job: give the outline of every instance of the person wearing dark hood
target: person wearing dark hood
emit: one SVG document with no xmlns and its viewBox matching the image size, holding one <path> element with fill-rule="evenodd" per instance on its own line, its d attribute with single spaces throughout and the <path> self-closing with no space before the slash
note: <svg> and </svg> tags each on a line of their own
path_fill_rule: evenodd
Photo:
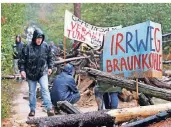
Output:
<svg viewBox="0 0 171 127">
<path fill-rule="evenodd" d="M 61 50 L 64 50 L 64 47 L 62 42 L 61 43 L 60 41 L 58 45 Z"/>
<path fill-rule="evenodd" d="M 119 100 L 118 97 L 118 93 L 121 92 L 121 88 L 120 87 L 116 87 L 115 84 L 112 85 L 102 81 L 98 81 L 98 79 L 96 82 L 96 86 L 94 88 L 95 99 L 98 106 L 98 110 L 111 109 L 117 109 Z M 100 70 L 103 71 L 103 50 L 101 51 L 100 60 Z"/>
<path fill-rule="evenodd" d="M 21 55 L 22 47 L 23 49 L 24 44 L 21 40 L 21 39 L 20 35 L 17 35 L 15 39 L 15 44 L 13 46 L 13 62 L 14 70 L 15 74 L 20 74 L 18 67 L 18 61 Z"/>
<path fill-rule="evenodd" d="M 53 54 L 55 58 L 56 60 L 58 55 L 59 57 L 59 51 L 56 46 L 55 46 L 53 41 L 51 41 L 50 44 L 50 46 L 52 50 Z"/>
<path fill-rule="evenodd" d="M 47 111 L 48 116 L 50 116 L 54 115 L 54 112 L 52 110 L 52 105 L 50 97 L 50 95 L 48 87 L 48 74 L 49 76 L 52 72 L 52 69 L 54 61 L 51 49 L 47 43 L 44 43 L 44 41 L 45 37 L 43 33 L 40 29 L 36 29 L 33 34 L 32 42 L 23 48 L 21 57 L 19 61 L 19 67 L 21 74 L 21 76 L 27 79 L 29 87 L 29 101 L 30 111 L 29 116 L 35 116 L 36 102 L 36 86 L 38 81 L 39 83 L 41 88 L 41 92 L 43 99 L 44 104 Z"/>
<path fill-rule="evenodd" d="M 63 73 L 62 71 L 59 75 L 57 75 L 54 81 L 53 86 L 51 92 L 51 97 L 52 103 L 55 107 L 57 106 L 57 102 L 60 101 L 67 101 L 71 103 L 72 104 L 76 103 L 80 98 L 80 94 L 76 86 L 76 85 L 75 81 L 73 77 L 74 67 L 70 64 L 66 64 L 64 67 Z"/>
</svg>

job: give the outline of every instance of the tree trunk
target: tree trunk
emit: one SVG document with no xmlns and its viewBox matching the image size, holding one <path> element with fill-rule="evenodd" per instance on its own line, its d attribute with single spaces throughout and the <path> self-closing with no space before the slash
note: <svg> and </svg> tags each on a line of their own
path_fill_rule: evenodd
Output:
<svg viewBox="0 0 171 127">
<path fill-rule="evenodd" d="M 169 109 L 171 109 L 171 103 L 168 103 L 166 104 L 153 105 L 147 106 L 143 106 L 130 108 L 118 109 L 112 110 L 107 113 L 108 114 L 111 116 L 114 116 L 115 118 L 115 123 L 128 121 L 130 120 L 138 117 L 143 118 L 153 115 L 154 115 L 160 112 L 161 111 L 165 111 Z"/>
<path fill-rule="evenodd" d="M 133 80 L 129 80 L 115 75 L 110 73 L 104 72 L 94 69 L 88 68 L 83 69 L 84 73 L 88 73 L 88 76 L 93 77 L 102 82 L 109 83 L 109 84 L 124 88 L 126 88 L 126 89 L 135 91 L 136 89 L 136 82 Z M 161 98 L 162 99 L 166 100 L 171 101 L 171 91 L 169 90 L 162 89 L 157 87 L 151 86 L 141 82 L 138 82 L 139 90 L 139 92 L 143 93 L 151 97 Z"/>
<path fill-rule="evenodd" d="M 81 18 L 81 3 L 74 3 L 74 15 L 79 18 Z"/>
<path fill-rule="evenodd" d="M 151 98 L 149 98 L 145 95 L 142 93 L 139 95 L 139 97 L 138 101 L 140 106 L 154 105 L 151 100 Z"/>
<path fill-rule="evenodd" d="M 170 89 L 171 91 L 171 85 L 168 84 L 164 82 L 160 81 L 156 78 L 150 78 L 150 81 L 155 85 L 158 87 L 163 88 Z"/>
<path fill-rule="evenodd" d="M 170 89 L 171 91 L 171 85 L 159 80 L 156 78 L 141 78 L 140 80 L 144 82 L 146 84 L 159 87 L 159 88 L 163 88 Z"/>
<path fill-rule="evenodd" d="M 40 125 L 42 121 L 43 123 L 43 125 L 50 126 L 50 127 L 63 126 L 72 127 L 76 127 L 101 126 L 113 125 L 113 123 L 119 123 L 131 120 L 132 119 L 139 117 L 144 118 L 149 116 L 154 115 L 162 111 L 167 111 L 165 110 L 171 109 L 171 103 L 166 103 L 168 104 L 153 105 L 147 106 L 143 106 L 131 108 L 117 109 L 113 109 L 109 111 L 100 111 L 83 113 L 75 114 L 69 114 L 60 116 L 60 115 L 49 117 L 42 117 L 38 118 L 28 119 L 27 124 L 35 124 Z"/>
<path fill-rule="evenodd" d="M 74 15 L 80 19 L 81 19 L 81 3 L 74 3 Z M 78 43 L 79 42 L 75 40 L 74 43 Z"/>
<path fill-rule="evenodd" d="M 58 61 L 55 61 L 54 64 L 57 65 L 67 63 L 73 61 L 84 59 L 87 57 L 81 56 L 77 57 L 65 59 L 62 59 Z"/>
</svg>

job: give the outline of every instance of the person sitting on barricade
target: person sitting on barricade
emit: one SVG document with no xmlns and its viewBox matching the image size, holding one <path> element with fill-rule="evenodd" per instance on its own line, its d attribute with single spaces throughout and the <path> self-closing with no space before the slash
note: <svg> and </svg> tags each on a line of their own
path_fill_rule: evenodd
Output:
<svg viewBox="0 0 171 127">
<path fill-rule="evenodd" d="M 80 98 L 80 94 L 76 86 L 75 79 L 74 81 L 73 75 L 74 69 L 73 65 L 69 64 L 66 64 L 64 67 L 63 72 L 62 72 L 58 75 L 56 77 L 53 83 L 53 86 L 51 92 L 51 97 L 52 103 L 55 107 L 57 106 L 57 102 L 60 101 L 67 101 L 72 104 L 76 103 Z"/>
</svg>

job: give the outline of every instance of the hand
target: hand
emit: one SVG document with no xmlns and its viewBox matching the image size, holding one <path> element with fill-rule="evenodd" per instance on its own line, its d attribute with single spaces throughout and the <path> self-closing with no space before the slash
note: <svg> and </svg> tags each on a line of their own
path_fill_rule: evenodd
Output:
<svg viewBox="0 0 171 127">
<path fill-rule="evenodd" d="M 52 71 L 52 69 L 48 69 L 48 75 L 51 75 Z"/>
<path fill-rule="evenodd" d="M 26 74 L 25 71 L 21 71 L 20 75 L 21 73 L 21 77 L 22 77 L 26 78 Z"/>
</svg>

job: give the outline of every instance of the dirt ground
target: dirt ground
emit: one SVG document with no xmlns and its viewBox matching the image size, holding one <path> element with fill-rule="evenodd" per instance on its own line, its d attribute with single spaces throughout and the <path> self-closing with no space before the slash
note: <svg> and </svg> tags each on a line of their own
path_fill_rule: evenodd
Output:
<svg viewBox="0 0 171 127">
<path fill-rule="evenodd" d="M 148 126 L 149 127 L 171 127 L 171 118 L 169 118 L 165 120 L 158 123 L 155 123 Z"/>
</svg>

